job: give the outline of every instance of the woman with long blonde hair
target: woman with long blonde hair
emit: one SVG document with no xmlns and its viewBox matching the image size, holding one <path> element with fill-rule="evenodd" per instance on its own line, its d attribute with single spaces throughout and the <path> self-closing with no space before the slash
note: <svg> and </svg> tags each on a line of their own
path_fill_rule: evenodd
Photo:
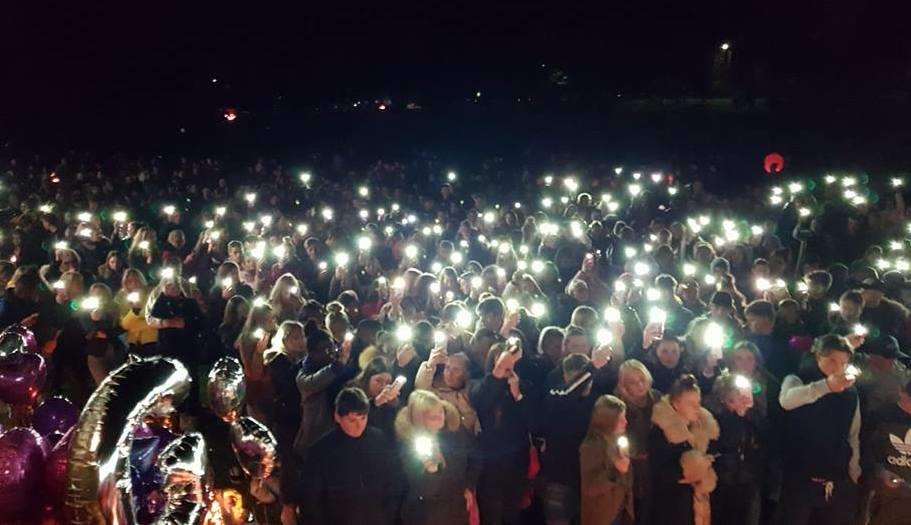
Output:
<svg viewBox="0 0 911 525">
<path fill-rule="evenodd" d="M 629 440 L 625 435 L 627 427 L 625 402 L 612 395 L 605 395 L 598 398 L 594 405 L 587 434 L 579 450 L 581 470 L 581 511 L 583 525 L 600 524 L 611 525 L 616 523 L 631 524 L 634 518 L 633 484 L 633 475 L 629 453 Z"/>
<path fill-rule="evenodd" d="M 474 503 L 473 490 L 477 472 L 469 460 L 472 441 L 469 435 L 461 428 L 459 414 L 455 407 L 439 398 L 436 394 L 425 390 L 416 390 L 409 395 L 407 404 L 396 416 L 395 429 L 400 447 L 403 467 L 408 485 L 402 507 L 402 522 L 406 525 L 416 524 L 439 525 L 463 525 L 468 523 L 470 510 Z"/>
</svg>

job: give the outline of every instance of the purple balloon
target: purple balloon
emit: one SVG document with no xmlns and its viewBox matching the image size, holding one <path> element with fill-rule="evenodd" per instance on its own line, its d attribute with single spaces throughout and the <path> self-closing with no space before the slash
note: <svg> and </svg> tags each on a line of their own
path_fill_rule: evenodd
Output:
<svg viewBox="0 0 911 525">
<path fill-rule="evenodd" d="M 38 347 L 36 337 L 33 331 L 21 324 L 16 324 L 8 327 L 4 330 L 4 333 L 14 333 L 20 335 L 25 345 L 23 351 L 32 352 L 38 352 Z"/>
<path fill-rule="evenodd" d="M 37 500 L 41 495 L 40 485 L 43 473 L 45 454 L 42 437 L 32 429 L 18 427 L 10 430 L 0 436 L 0 470 L 3 474 L 0 478 L 0 507 L 3 511 L 4 517 L 13 520 L 36 515 L 42 507 Z"/>
<path fill-rule="evenodd" d="M 44 358 L 40 354 L 30 353 L 13 353 L 0 358 L 0 401 L 15 405 L 30 405 L 36 400 L 46 379 L 46 366 Z"/>
<path fill-rule="evenodd" d="M 51 434 L 56 431 L 61 433 L 65 433 L 77 422 L 79 414 L 75 406 L 67 399 L 60 397 L 52 397 L 45 400 L 34 412 L 32 422 L 32 426 L 38 433 L 47 438 Z"/>
<path fill-rule="evenodd" d="M 45 508 L 61 509 L 65 493 L 68 474 L 68 463 L 70 446 L 74 433 L 74 428 L 71 428 L 53 447 L 47 457 L 44 470 Z"/>
</svg>

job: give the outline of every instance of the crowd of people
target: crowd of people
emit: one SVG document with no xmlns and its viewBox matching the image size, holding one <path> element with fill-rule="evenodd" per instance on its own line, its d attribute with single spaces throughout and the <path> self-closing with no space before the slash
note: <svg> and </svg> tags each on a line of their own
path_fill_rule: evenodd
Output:
<svg viewBox="0 0 911 525">
<path fill-rule="evenodd" d="M 173 426 L 216 433 L 221 422 L 208 411 L 205 383 L 213 363 L 226 355 L 240 360 L 246 381 L 245 413 L 268 425 L 278 444 L 280 463 L 269 478 L 246 481 L 219 439 L 209 445 L 216 486 L 236 489 L 255 522 L 359 524 L 798 524 L 911 523 L 911 363 L 902 350 L 911 340 L 911 246 L 901 178 L 874 179 L 848 174 L 777 180 L 726 198 L 708 193 L 697 180 L 680 180 L 670 173 L 617 169 L 528 177 L 520 184 L 443 172 L 419 173 L 385 163 L 359 173 L 294 170 L 273 161 L 258 161 L 240 174 L 211 159 L 96 162 L 7 158 L 1 169 L 0 326 L 20 323 L 34 330 L 50 370 L 46 395 L 63 395 L 78 405 L 130 355 L 176 357 L 192 372 L 195 385 Z"/>
</svg>

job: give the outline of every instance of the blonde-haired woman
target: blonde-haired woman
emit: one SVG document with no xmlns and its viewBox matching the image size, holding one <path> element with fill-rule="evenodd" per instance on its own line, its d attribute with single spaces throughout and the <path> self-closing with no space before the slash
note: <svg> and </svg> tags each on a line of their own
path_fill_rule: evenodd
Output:
<svg viewBox="0 0 911 525">
<path fill-rule="evenodd" d="M 266 303 L 259 303 L 254 301 L 250 309 L 244 325 L 235 343 L 235 348 L 238 353 L 243 368 L 246 385 L 247 409 L 250 415 L 267 424 L 271 423 L 271 407 L 273 402 L 266 378 L 264 355 L 276 330 L 275 320 L 271 306 Z"/>
<path fill-rule="evenodd" d="M 650 499 L 651 489 L 647 444 L 653 424 L 651 420 L 654 405 L 660 400 L 661 394 L 652 387 L 653 379 L 647 367 L 641 362 L 635 359 L 628 359 L 621 364 L 618 371 L 619 376 L 615 394 L 625 403 L 628 423 L 629 455 L 632 461 L 634 471 L 641 474 L 634 476 L 634 494 L 635 506 L 639 523 L 648 523 L 651 511 Z"/>
<path fill-rule="evenodd" d="M 121 288 L 114 297 L 114 303 L 118 306 L 120 317 L 120 326 L 126 333 L 129 352 L 144 357 L 148 357 L 155 354 L 158 340 L 158 329 L 149 325 L 146 319 L 146 312 L 148 300 L 148 290 L 145 278 L 141 272 L 133 268 L 129 268 L 124 271 L 121 281 Z"/>
<path fill-rule="evenodd" d="M 633 474 L 629 452 L 629 440 L 625 435 L 627 429 L 626 406 L 623 401 L 613 395 L 603 395 L 596 400 L 586 436 L 579 450 L 581 473 L 581 524 L 586 525 L 602 524 L 607 525 L 633 523 L 634 515 L 633 486 Z"/>
<path fill-rule="evenodd" d="M 289 273 L 285 273 L 278 278 L 272 288 L 269 297 L 269 301 L 277 322 L 281 322 L 291 320 L 298 320 L 304 301 L 300 284 L 297 278 L 293 275 Z"/>
<path fill-rule="evenodd" d="M 437 525 L 455 524 L 462 525 L 468 523 L 470 510 L 474 500 L 473 491 L 478 473 L 477 466 L 470 461 L 472 438 L 461 428 L 459 413 L 453 405 L 440 399 L 436 394 L 425 390 L 416 390 L 409 395 L 407 405 L 398 413 L 395 423 L 395 430 L 399 443 L 407 487 L 402 508 L 402 522 L 406 525 L 418 524 Z"/>
</svg>

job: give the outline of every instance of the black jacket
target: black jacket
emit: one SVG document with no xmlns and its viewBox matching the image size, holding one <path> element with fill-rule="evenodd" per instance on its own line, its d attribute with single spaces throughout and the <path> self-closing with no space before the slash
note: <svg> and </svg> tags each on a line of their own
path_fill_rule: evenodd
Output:
<svg viewBox="0 0 911 525">
<path fill-rule="evenodd" d="M 302 524 L 369 525 L 391 524 L 395 521 L 397 486 L 394 473 L 397 468 L 393 451 L 385 437 L 375 428 L 369 426 L 359 438 L 353 439 L 336 427 L 313 444 L 308 454 L 306 473 L 301 479 L 302 486 L 290 488 L 302 490 L 300 508 Z"/>
<path fill-rule="evenodd" d="M 709 453 L 716 456 L 714 465 L 719 485 L 758 485 L 763 481 L 765 453 L 765 435 L 758 418 L 753 418 L 752 410 L 743 418 L 727 409 L 723 409 L 714 413 L 720 428 L 720 438 L 710 444 Z"/>
</svg>

